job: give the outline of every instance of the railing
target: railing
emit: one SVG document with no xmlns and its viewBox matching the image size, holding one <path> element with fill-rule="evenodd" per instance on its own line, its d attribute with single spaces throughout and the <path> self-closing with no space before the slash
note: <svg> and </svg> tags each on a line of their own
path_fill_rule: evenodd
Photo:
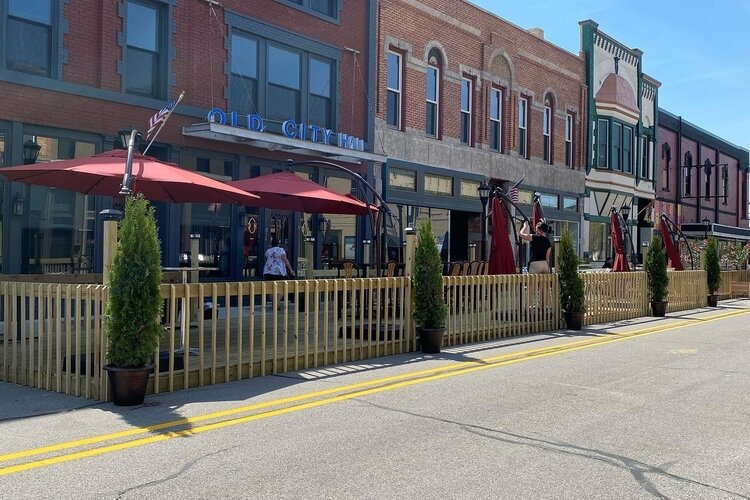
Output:
<svg viewBox="0 0 750 500">
<path fill-rule="evenodd" d="M 412 284 L 408 277 L 224 283 L 162 284 L 164 311 L 162 319 L 164 334 L 158 352 L 154 353 L 154 373 L 148 391 L 157 393 L 303 369 L 312 369 L 420 349 L 412 318 Z M 107 292 L 103 285 L 12 282 L 4 279 L 0 286 L 1 380 L 101 400 L 107 400 L 106 351 L 103 323 Z M 556 274 L 444 277 L 444 293 L 448 311 L 445 347 L 558 329 L 562 326 Z M 585 325 L 650 315 L 644 272 L 620 273 L 581 273 L 585 284 Z M 669 272 L 669 312 L 705 306 L 706 297 L 704 271 Z M 744 279 L 750 281 L 750 272 L 723 272 L 723 283 Z"/>
</svg>

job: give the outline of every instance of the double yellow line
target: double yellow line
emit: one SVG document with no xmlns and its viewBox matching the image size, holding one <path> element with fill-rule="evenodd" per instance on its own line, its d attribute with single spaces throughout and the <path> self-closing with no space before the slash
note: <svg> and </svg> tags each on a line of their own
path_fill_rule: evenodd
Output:
<svg viewBox="0 0 750 500">
<path fill-rule="evenodd" d="M 692 324 L 697 320 L 687 320 L 673 323 L 667 326 L 658 326 L 621 333 L 609 333 L 599 337 L 534 349 L 503 354 L 474 361 L 461 361 L 447 366 L 401 374 L 244 406 L 137 428 L 0 455 L 0 463 L 23 462 L 0 467 L 1 476 L 141 446 L 180 437 L 184 437 L 222 428 L 364 396 L 477 371 L 574 351 L 676 329 Z M 715 321 L 750 313 L 750 311 L 736 311 L 696 319 L 702 322 Z M 33 461 L 22 462 L 25 458 L 53 455 Z M 130 439 L 140 435 L 154 433 L 146 437 Z M 210 422 L 195 427 L 200 422 Z M 83 448 L 78 451 L 66 451 Z"/>
</svg>

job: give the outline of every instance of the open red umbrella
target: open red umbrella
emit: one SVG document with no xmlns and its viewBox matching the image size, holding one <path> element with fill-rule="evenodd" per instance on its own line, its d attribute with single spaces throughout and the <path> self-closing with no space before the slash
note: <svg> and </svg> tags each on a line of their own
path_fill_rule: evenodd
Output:
<svg viewBox="0 0 750 500">
<path fill-rule="evenodd" d="M 514 274 L 516 270 L 512 247 L 508 232 L 506 220 L 506 213 L 502 206 L 499 197 L 495 196 L 492 202 L 492 238 L 489 259 L 489 263 L 488 274 L 492 275 L 501 274 Z"/>
<path fill-rule="evenodd" d="M 628 262 L 625 255 L 619 216 L 614 208 L 610 213 L 610 221 L 612 241 L 615 253 L 615 257 L 612 269 L 613 272 L 628 272 L 630 271 Z"/>
<path fill-rule="evenodd" d="M 278 172 L 257 177 L 230 182 L 229 185 L 261 197 L 261 205 L 266 208 L 283 209 L 300 212 L 316 213 L 366 215 L 369 207 L 363 202 L 349 195 L 341 195 L 314 182 L 299 176 L 292 172 Z M 371 211 L 376 207 L 370 206 Z"/>
<path fill-rule="evenodd" d="M 165 201 L 175 203 L 225 203 L 249 206 L 261 206 L 259 197 L 205 176 L 150 157 L 136 154 L 133 159 L 132 168 L 132 189 L 134 193 L 142 193 L 146 199 L 153 201 Z M 118 195 L 123 177 L 128 152 L 124 150 L 113 150 L 100 154 L 87 157 L 0 169 L 0 173 L 12 181 L 58 188 L 86 194 L 114 196 Z"/>
<path fill-rule="evenodd" d="M 666 223 L 662 220 L 660 224 L 660 230 L 668 258 L 668 264 L 676 270 L 680 271 L 685 270 L 676 247 L 670 230 Z"/>
</svg>

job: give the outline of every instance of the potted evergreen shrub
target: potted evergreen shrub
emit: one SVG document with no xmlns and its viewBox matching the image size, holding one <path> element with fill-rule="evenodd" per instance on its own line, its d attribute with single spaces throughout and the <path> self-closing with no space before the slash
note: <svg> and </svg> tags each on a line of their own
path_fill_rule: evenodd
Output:
<svg viewBox="0 0 750 500">
<path fill-rule="evenodd" d="M 583 322 L 583 315 L 585 310 L 584 303 L 584 289 L 583 282 L 578 272 L 579 260 L 575 252 L 569 232 L 565 230 L 562 236 L 557 264 L 558 268 L 557 271 L 558 275 L 560 304 L 564 312 L 564 317 L 567 328 L 571 330 L 580 330 Z"/>
<path fill-rule="evenodd" d="M 413 314 L 420 340 L 421 350 L 425 353 L 440 353 L 445 330 L 445 326 L 447 314 L 447 306 L 444 300 L 442 271 L 443 265 L 432 229 L 431 221 L 429 219 L 422 222 L 419 228 L 415 259 L 413 283 L 414 289 L 414 310 Z"/>
<path fill-rule="evenodd" d="M 660 237 L 654 236 L 652 240 L 650 248 L 646 258 L 645 268 L 647 275 L 649 297 L 651 302 L 652 312 L 653 316 L 660 317 L 665 316 L 667 305 L 667 301 L 669 278 L 667 272 L 667 256 Z"/>
<path fill-rule="evenodd" d="M 160 247 L 157 232 L 154 210 L 142 196 L 138 196 L 126 200 L 125 214 L 119 226 L 119 238 L 109 278 L 107 306 L 105 320 L 105 329 L 107 337 L 109 363 L 105 368 L 108 372 L 113 400 L 116 405 L 137 405 L 143 402 L 150 373 L 153 369 L 152 361 L 160 341 L 162 330 L 159 320 L 162 308 L 160 285 L 162 280 Z"/>
<path fill-rule="evenodd" d="M 703 256 L 704 260 L 703 265 L 706 274 L 708 294 L 707 301 L 709 306 L 713 307 L 717 307 L 718 297 L 717 292 L 721 282 L 721 271 L 719 255 L 716 241 L 714 237 L 710 237 Z"/>
</svg>

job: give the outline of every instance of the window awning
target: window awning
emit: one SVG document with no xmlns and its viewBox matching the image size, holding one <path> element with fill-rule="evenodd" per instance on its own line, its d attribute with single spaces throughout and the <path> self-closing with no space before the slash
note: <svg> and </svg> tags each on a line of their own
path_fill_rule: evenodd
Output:
<svg viewBox="0 0 750 500">
<path fill-rule="evenodd" d="M 702 238 L 706 235 L 722 239 L 733 239 L 746 241 L 750 241 L 750 228 L 743 228 L 715 223 L 711 223 L 707 228 L 701 223 L 683 223 L 680 230 L 688 237 Z"/>
<path fill-rule="evenodd" d="M 296 154 L 319 156 L 334 160 L 355 163 L 360 163 L 364 161 L 385 162 L 387 157 L 368 152 L 351 149 L 293 138 L 266 132 L 260 132 L 241 127 L 235 127 L 212 122 L 206 122 L 183 127 L 183 135 L 188 136 L 249 145 L 253 147 L 263 148 L 272 151 L 281 151 Z"/>
</svg>

